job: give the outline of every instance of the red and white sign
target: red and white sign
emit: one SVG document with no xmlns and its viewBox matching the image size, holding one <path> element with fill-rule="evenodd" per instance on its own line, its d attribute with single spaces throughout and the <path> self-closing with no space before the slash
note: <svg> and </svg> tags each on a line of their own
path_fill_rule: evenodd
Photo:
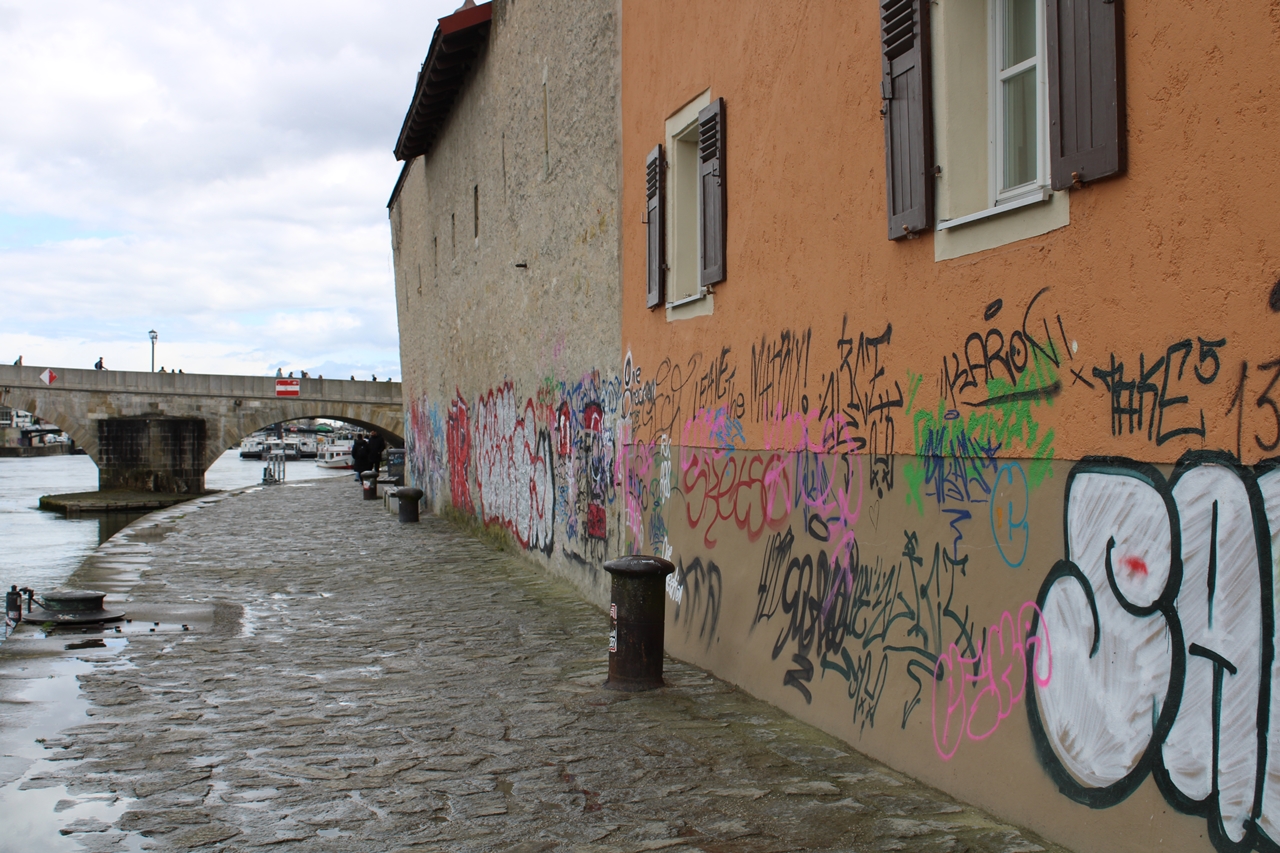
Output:
<svg viewBox="0 0 1280 853">
<path fill-rule="evenodd" d="M 300 393 L 300 379 L 288 379 L 278 378 L 276 381 L 276 388 L 275 392 L 277 397 L 297 397 Z"/>
<path fill-rule="evenodd" d="M 41 373 L 39 378 L 47 385 L 51 385 L 59 376 L 51 369 L 47 369 Z"/>
</svg>

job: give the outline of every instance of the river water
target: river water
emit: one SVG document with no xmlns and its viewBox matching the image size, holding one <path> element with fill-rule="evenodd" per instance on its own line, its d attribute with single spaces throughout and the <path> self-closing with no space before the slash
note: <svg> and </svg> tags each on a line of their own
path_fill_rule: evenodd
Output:
<svg viewBox="0 0 1280 853">
<path fill-rule="evenodd" d="M 142 513 L 119 513 L 71 518 L 38 509 L 38 498 L 43 495 L 91 491 L 97 488 L 97 467 L 87 455 L 0 459 L 0 588 L 7 590 L 12 583 L 42 591 L 59 586 L 96 547 Z M 206 488 L 221 490 L 238 488 L 261 482 L 263 463 L 257 460 L 240 460 L 237 450 L 227 450 L 206 473 Z M 286 477 L 289 481 L 351 475 L 350 471 L 319 468 L 309 460 L 288 463 Z"/>
</svg>

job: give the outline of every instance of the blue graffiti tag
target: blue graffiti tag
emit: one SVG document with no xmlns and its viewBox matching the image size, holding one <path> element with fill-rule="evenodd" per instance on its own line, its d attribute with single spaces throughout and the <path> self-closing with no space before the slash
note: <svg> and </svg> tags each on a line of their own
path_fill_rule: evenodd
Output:
<svg viewBox="0 0 1280 853">
<path fill-rule="evenodd" d="M 1019 568 L 1026 557 L 1029 540 L 1029 523 L 1027 518 L 1029 505 L 1029 490 L 1025 472 L 1017 461 L 1003 463 L 997 472 L 989 505 L 989 514 L 994 541 L 1003 560 L 1012 568 Z"/>
</svg>

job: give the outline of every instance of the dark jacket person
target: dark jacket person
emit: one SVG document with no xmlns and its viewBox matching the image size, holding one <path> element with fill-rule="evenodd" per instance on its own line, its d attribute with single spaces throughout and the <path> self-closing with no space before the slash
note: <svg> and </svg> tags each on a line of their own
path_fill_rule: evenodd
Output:
<svg viewBox="0 0 1280 853">
<path fill-rule="evenodd" d="M 359 479 L 359 475 L 371 467 L 368 460 L 369 454 L 368 441 L 362 436 L 354 441 L 351 451 L 353 466 L 357 479 Z"/>
<path fill-rule="evenodd" d="M 378 432 L 373 432 L 368 441 L 368 468 L 377 473 L 379 472 L 383 453 L 385 448 L 385 442 Z"/>
</svg>

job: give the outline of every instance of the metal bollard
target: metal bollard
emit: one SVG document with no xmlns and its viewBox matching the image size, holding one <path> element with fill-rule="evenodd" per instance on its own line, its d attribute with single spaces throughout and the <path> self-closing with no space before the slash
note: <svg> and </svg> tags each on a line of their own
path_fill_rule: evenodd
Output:
<svg viewBox="0 0 1280 853">
<path fill-rule="evenodd" d="M 11 590 L 6 593 L 6 603 L 5 610 L 7 620 L 15 624 L 22 621 L 22 594 L 15 585 L 11 585 Z"/>
<path fill-rule="evenodd" d="M 665 620 L 665 577 L 676 569 L 671 562 L 655 556 L 630 555 L 606 562 L 603 567 L 612 575 L 609 671 L 605 687 L 630 692 L 663 687 L 663 655 Z"/>
<path fill-rule="evenodd" d="M 399 501 L 398 519 L 402 523 L 419 522 L 419 502 L 425 493 L 420 489 L 409 487 L 397 489 L 395 496 Z"/>
<path fill-rule="evenodd" d="M 363 492 L 363 498 L 366 500 L 378 500 L 377 487 L 377 475 L 373 470 L 361 472 L 361 477 Z"/>
</svg>

